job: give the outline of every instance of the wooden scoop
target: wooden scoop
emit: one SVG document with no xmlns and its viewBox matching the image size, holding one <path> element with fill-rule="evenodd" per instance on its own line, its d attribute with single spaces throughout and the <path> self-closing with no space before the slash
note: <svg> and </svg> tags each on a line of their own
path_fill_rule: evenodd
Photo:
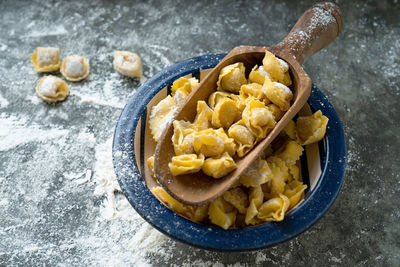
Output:
<svg viewBox="0 0 400 267">
<path fill-rule="evenodd" d="M 343 24 L 341 12 L 337 6 L 328 2 L 324 2 L 315 5 L 304 13 L 284 40 L 280 43 L 273 47 L 240 46 L 235 48 L 225 57 L 220 62 L 200 83 L 198 87 L 189 95 L 176 114 L 175 119 L 193 122 L 196 115 L 197 101 L 202 100 L 207 101 L 210 94 L 216 91 L 216 85 L 220 71 L 225 66 L 238 62 L 243 62 L 248 74 L 255 64 L 261 65 L 266 49 L 285 61 L 289 64 L 292 83 L 291 88 L 294 94 L 292 105 L 268 136 L 260 142 L 245 157 L 236 159 L 237 169 L 223 178 L 215 179 L 200 172 L 193 174 L 173 176 L 168 166 L 175 154 L 171 138 L 173 134 L 173 128 L 172 123 L 165 129 L 156 148 L 154 167 L 156 177 L 163 188 L 176 199 L 183 203 L 191 205 L 201 205 L 210 202 L 223 194 L 257 158 L 262 151 L 268 146 L 305 104 L 311 92 L 311 81 L 301 66 L 303 62 L 315 53 L 330 44 L 341 31 Z"/>
</svg>

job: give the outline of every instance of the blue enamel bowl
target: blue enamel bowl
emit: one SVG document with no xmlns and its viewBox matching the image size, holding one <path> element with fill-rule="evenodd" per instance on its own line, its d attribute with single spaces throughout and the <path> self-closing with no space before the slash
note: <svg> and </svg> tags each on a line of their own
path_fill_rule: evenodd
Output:
<svg viewBox="0 0 400 267">
<path fill-rule="evenodd" d="M 198 224 L 186 219 L 167 208 L 155 198 L 146 185 L 141 172 L 145 161 L 143 141 L 137 141 L 135 137 L 138 131 L 143 131 L 146 127 L 140 121 L 146 118 L 147 104 L 162 90 L 169 87 L 177 78 L 190 74 L 197 77 L 202 70 L 213 68 L 226 54 L 216 54 L 192 58 L 173 65 L 163 70 L 143 84 L 131 98 L 126 105 L 121 114 L 115 130 L 113 144 L 113 162 L 118 181 L 123 192 L 132 206 L 144 219 L 158 230 L 174 239 L 190 245 L 210 250 L 221 251 L 248 251 L 271 247 L 294 238 L 311 227 L 324 216 L 335 200 L 343 183 L 346 161 L 346 147 L 344 134 L 341 122 L 333 107 L 325 96 L 313 85 L 311 94 L 308 103 L 313 111 L 320 110 L 329 120 L 326 137 L 317 144 L 319 165 L 320 167 L 319 178 L 306 193 L 305 199 L 280 222 L 274 222 L 248 228 L 227 230 L 207 225 Z M 308 178 L 307 160 L 311 160 L 307 155 L 303 155 L 301 161 L 303 181 L 309 184 Z"/>
</svg>

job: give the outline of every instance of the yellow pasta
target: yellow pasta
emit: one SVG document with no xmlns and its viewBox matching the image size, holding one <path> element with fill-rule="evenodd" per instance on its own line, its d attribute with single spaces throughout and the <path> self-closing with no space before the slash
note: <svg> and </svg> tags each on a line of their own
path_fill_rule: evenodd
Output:
<svg viewBox="0 0 400 267">
<path fill-rule="evenodd" d="M 294 180 L 299 181 L 301 181 L 300 172 L 300 170 L 298 166 L 296 165 L 291 165 L 290 167 L 289 165 L 289 170 L 290 176 L 288 181 L 290 182 Z"/>
<path fill-rule="evenodd" d="M 36 92 L 39 97 L 46 102 L 51 103 L 64 100 L 69 94 L 69 89 L 68 85 L 64 81 L 57 77 L 51 75 L 47 75 L 40 79 L 36 87 Z"/>
<path fill-rule="evenodd" d="M 295 164 L 298 159 L 299 161 L 301 154 L 302 156 L 303 149 L 304 151 L 303 147 L 294 141 L 290 141 L 288 142 L 287 142 L 283 151 L 277 155 L 280 158 L 287 164 L 287 166 L 293 165 Z"/>
<path fill-rule="evenodd" d="M 190 206 L 187 206 L 183 204 L 176 200 L 167 193 L 162 187 L 158 186 L 157 187 L 153 187 L 151 191 L 154 195 L 164 203 L 168 205 L 171 209 L 178 213 L 182 214 L 190 218 L 192 214 L 192 210 Z"/>
<path fill-rule="evenodd" d="M 238 95 L 231 93 L 219 91 L 216 91 L 209 96 L 208 100 L 208 104 L 210 108 L 215 109 L 216 106 L 218 102 L 225 98 L 227 98 L 233 100 L 236 104 L 240 112 L 242 112 L 244 108 L 244 104 L 242 98 Z"/>
<path fill-rule="evenodd" d="M 257 100 L 252 100 L 246 103 L 246 107 L 242 113 L 242 117 L 243 121 L 246 126 L 256 137 L 261 138 L 265 138 L 271 129 L 275 126 L 276 122 L 273 117 L 272 113 L 267 108 L 264 103 Z"/>
<path fill-rule="evenodd" d="M 249 83 L 251 84 L 242 85 L 240 91 L 240 96 L 244 99 L 250 98 L 261 101 L 262 102 L 266 105 L 270 103 L 269 99 L 267 98 L 266 97 L 264 93 L 263 86 L 257 83 Z"/>
<path fill-rule="evenodd" d="M 193 145 L 194 149 L 197 154 L 202 154 L 207 157 L 212 156 L 217 156 L 221 154 L 224 150 L 224 143 L 222 139 L 217 134 L 214 129 L 208 129 L 197 132 L 195 132 L 194 135 Z"/>
<path fill-rule="evenodd" d="M 264 92 L 268 99 L 273 103 L 279 107 L 282 111 L 286 111 L 288 110 L 290 106 L 290 102 L 293 98 L 293 94 L 290 89 L 286 86 L 282 84 L 277 82 L 273 82 L 269 79 L 265 79 L 265 81 L 263 85 Z"/>
<path fill-rule="evenodd" d="M 115 51 L 114 54 L 114 58 L 113 65 L 115 70 L 121 74 L 130 77 L 135 78 L 141 78 L 143 74 L 143 70 L 141 60 L 139 56 L 135 53 L 134 53 L 127 51 Z"/>
<path fill-rule="evenodd" d="M 285 195 L 281 194 L 279 194 L 279 196 L 268 200 L 261 205 L 258 212 L 257 217 L 258 218 L 264 221 L 282 221 L 284 218 L 285 214 L 288 209 L 290 205 L 290 200 Z"/>
<path fill-rule="evenodd" d="M 244 63 L 239 62 L 239 63 L 232 64 L 227 66 L 223 68 L 220 72 L 219 78 L 217 82 L 217 90 L 220 91 L 226 91 L 236 93 L 238 93 L 242 84 L 247 84 L 247 80 L 245 76 L 245 68 L 243 64 Z"/>
<path fill-rule="evenodd" d="M 70 81 L 80 81 L 84 79 L 89 75 L 90 69 L 90 65 L 88 61 L 86 59 L 79 55 L 74 55 L 66 57 L 61 64 L 60 71 L 64 78 Z"/>
<path fill-rule="evenodd" d="M 178 155 L 189 154 L 193 154 L 194 152 L 193 143 L 194 135 L 194 131 L 191 124 L 189 122 L 183 121 L 175 121 L 177 120 L 173 121 L 174 132 L 172 137 L 172 141 L 174 148 L 175 154 Z"/>
<path fill-rule="evenodd" d="M 172 162 L 168 164 L 171 172 L 174 176 L 192 173 L 195 173 L 199 171 L 203 165 L 204 161 L 204 156 L 202 155 L 199 156 L 195 154 L 183 154 L 185 155 L 181 155 L 172 157 Z"/>
<path fill-rule="evenodd" d="M 302 145 L 307 145 L 316 142 L 320 141 L 325 135 L 326 129 L 328 122 L 328 118 L 322 115 L 322 112 L 319 110 L 312 115 L 304 117 L 298 117 L 296 124 L 296 132 L 297 142 Z"/>
<path fill-rule="evenodd" d="M 296 123 L 292 120 L 290 120 L 288 124 L 286 126 L 283 131 L 284 131 L 289 138 L 293 140 L 296 140 Z"/>
<path fill-rule="evenodd" d="M 281 110 L 278 106 L 272 103 L 267 105 L 268 110 L 271 112 L 273 116 L 275 121 L 279 121 L 283 116 L 285 112 Z"/>
<path fill-rule="evenodd" d="M 273 54 L 270 52 L 266 50 L 265 55 L 263 61 L 263 66 L 265 70 L 269 73 L 271 79 L 280 83 L 282 83 L 288 86 L 291 84 L 290 77 L 289 72 L 288 74 L 289 66 L 285 61 L 284 61 L 278 58 Z"/>
<path fill-rule="evenodd" d="M 206 205 L 196 207 L 192 207 L 193 211 L 190 217 L 190 219 L 196 222 L 200 222 L 205 221 L 208 217 L 208 212 L 209 206 L 208 204 Z"/>
<path fill-rule="evenodd" d="M 304 198 L 304 192 L 307 187 L 308 186 L 298 181 L 294 180 L 286 185 L 285 190 L 283 194 L 288 197 L 290 201 L 290 206 L 289 204 L 288 210 L 290 210 L 300 202 L 300 200 Z"/>
<path fill-rule="evenodd" d="M 212 126 L 216 128 L 220 128 L 221 127 L 226 129 L 230 127 L 231 126 L 233 122 L 237 121 L 240 117 L 241 116 L 240 111 L 234 101 L 228 98 L 222 98 L 216 105 L 214 109 L 214 111 L 212 115 Z"/>
<path fill-rule="evenodd" d="M 258 209 L 261 205 L 263 201 L 264 196 L 262 191 L 261 186 L 258 186 L 250 188 L 249 199 L 250 204 L 246 212 L 245 223 L 248 224 L 258 224 L 259 222 L 256 217 L 259 211 Z"/>
<path fill-rule="evenodd" d="M 167 96 L 166 98 L 160 101 L 157 105 L 153 106 L 149 120 L 149 126 L 153 137 L 156 142 L 158 142 L 161 135 L 166 126 L 170 123 L 178 107 L 174 100 L 171 96 Z"/>
<path fill-rule="evenodd" d="M 219 226 L 224 229 L 227 229 L 235 223 L 237 211 L 227 202 L 221 197 L 219 197 L 210 204 L 208 212 L 210 221 L 214 224 Z"/>
<path fill-rule="evenodd" d="M 59 70 L 60 66 L 60 52 L 59 48 L 49 47 L 37 47 L 33 53 L 31 57 L 31 60 L 34 67 L 37 72 L 50 72 Z"/>
<path fill-rule="evenodd" d="M 242 119 L 234 124 L 229 128 L 228 133 L 229 137 L 233 138 L 239 146 L 238 145 L 237 152 L 238 157 L 242 157 L 248 153 L 254 146 L 257 140 L 256 138 L 251 132 L 245 125 Z"/>
<path fill-rule="evenodd" d="M 209 204 L 196 207 L 186 205 L 176 200 L 167 193 L 162 187 L 158 186 L 152 188 L 152 192 L 160 201 L 164 203 L 168 206 L 174 211 L 185 216 L 186 217 L 196 222 L 202 222 L 206 220 L 208 216 L 208 212 Z"/>
<path fill-rule="evenodd" d="M 208 97 L 207 101 L 197 101 L 197 114 L 194 121 L 173 121 L 174 132 L 172 138 L 175 154 L 169 165 L 172 175 L 182 175 L 201 171 L 205 174 L 216 179 L 222 178 L 236 169 L 235 156 L 242 157 L 251 151 L 260 139 L 266 137 L 289 108 L 294 94 L 288 87 L 291 83 L 288 64 L 267 51 L 262 66 L 255 66 L 251 71 L 247 82 L 244 65 L 239 62 L 221 69 L 217 84 L 217 90 Z M 304 150 L 302 146 L 320 140 L 326 132 L 327 119 L 319 111 L 310 116 L 297 118 L 297 122 L 290 121 L 274 143 L 267 148 L 223 195 L 208 205 L 197 207 L 187 206 L 173 199 L 161 188 L 152 191 L 156 196 L 173 210 L 196 222 L 208 222 L 225 229 L 259 224 L 267 222 L 283 220 L 286 213 L 292 209 L 304 199 L 307 185 L 303 184 L 299 167 L 299 160 Z M 149 123 L 155 140 L 173 116 L 177 108 L 199 83 L 195 78 L 180 78 L 174 82 L 171 88 L 172 94 L 153 108 Z M 147 162 L 150 172 L 154 173 L 154 157 L 150 157 Z"/>
<path fill-rule="evenodd" d="M 198 80 L 195 78 L 186 78 L 182 77 L 175 81 L 174 82 L 171 88 L 171 93 L 174 99 L 178 105 L 182 104 L 185 99 L 198 84 Z"/>
<path fill-rule="evenodd" d="M 231 204 L 233 206 L 237 209 L 239 213 L 245 214 L 247 210 L 249 204 L 248 195 L 241 188 L 237 187 L 229 190 L 224 193 L 223 196 L 224 200 Z"/>
<path fill-rule="evenodd" d="M 152 174 L 153 178 L 155 176 L 154 165 L 154 155 L 150 157 L 147 160 L 147 165 L 149 169 Z"/>
<path fill-rule="evenodd" d="M 290 86 L 292 83 L 289 72 L 286 72 L 284 75 L 284 77 L 282 81 L 280 82 L 286 86 Z"/>
<path fill-rule="evenodd" d="M 285 188 L 286 182 L 288 180 L 289 176 L 289 172 L 288 168 L 283 160 L 278 157 L 274 156 L 272 156 L 267 159 L 267 161 L 271 170 L 272 175 L 271 184 L 271 188 L 270 197 L 277 196 L 281 193 L 283 193 Z"/>
<path fill-rule="evenodd" d="M 271 76 L 264 68 L 264 66 L 256 66 L 258 65 L 254 66 L 249 75 L 249 82 L 252 83 L 257 83 L 261 85 L 263 85 L 264 82 L 266 78 L 271 78 Z"/>
<path fill-rule="evenodd" d="M 265 183 L 272 179 L 272 173 L 267 161 L 264 160 L 260 158 L 259 158 L 254 162 L 253 162 L 251 166 L 247 168 L 245 172 L 240 176 L 239 180 L 241 184 L 247 187 L 256 187 Z"/>
<path fill-rule="evenodd" d="M 214 157 L 207 158 L 204 162 L 203 166 L 202 167 L 202 171 L 207 175 L 217 179 L 225 176 L 236 168 L 236 165 L 234 161 L 230 155 L 226 152 L 222 154 L 222 155 Z"/>
<path fill-rule="evenodd" d="M 205 130 L 209 128 L 210 128 L 212 119 L 213 113 L 212 109 L 209 107 L 205 101 L 198 101 L 197 106 L 197 114 L 193 124 L 193 128 L 197 131 Z"/>
<path fill-rule="evenodd" d="M 236 152 L 236 148 L 237 148 L 235 141 L 233 138 L 229 138 L 228 136 L 222 128 L 218 128 L 220 129 L 215 130 L 215 132 L 219 138 L 220 137 L 223 140 L 224 144 L 224 152 L 227 152 L 230 156 L 234 156 Z"/>
</svg>

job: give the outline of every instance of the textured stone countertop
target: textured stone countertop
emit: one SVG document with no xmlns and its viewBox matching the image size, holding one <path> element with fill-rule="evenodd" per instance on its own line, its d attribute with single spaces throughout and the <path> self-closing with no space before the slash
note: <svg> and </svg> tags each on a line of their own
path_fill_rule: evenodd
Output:
<svg viewBox="0 0 400 267">
<path fill-rule="evenodd" d="M 162 69 L 179 61 L 204 54 L 226 52 L 238 45 L 274 45 L 284 37 L 299 17 L 315 1 L 217 1 L 151 1 L 144 3 L 125 1 L 12 1 L 2 0 L 0 7 L 0 266 L 162 266 L 171 265 L 182 266 L 400 266 L 400 163 L 399 117 L 400 89 L 400 5 L 396 1 L 338 1 L 344 15 L 344 30 L 334 43 L 308 60 L 303 66 L 314 83 L 328 98 L 336 109 L 343 123 L 348 147 L 348 161 L 345 181 L 338 198 L 327 214 L 313 228 L 290 241 L 269 249 L 244 253 L 220 253 L 201 250 L 174 241 L 155 230 L 139 217 L 116 190 L 110 159 L 110 139 L 123 106 L 141 84 Z M 45 104 L 36 96 L 34 88 L 41 75 L 35 72 L 30 61 L 31 52 L 38 46 L 60 47 L 62 57 L 77 54 L 87 57 L 91 64 L 91 76 L 81 83 L 69 83 L 71 94 L 65 101 L 54 105 Z M 113 50 L 128 50 L 138 53 L 142 59 L 145 77 L 139 81 L 119 76 L 112 68 Z"/>
</svg>

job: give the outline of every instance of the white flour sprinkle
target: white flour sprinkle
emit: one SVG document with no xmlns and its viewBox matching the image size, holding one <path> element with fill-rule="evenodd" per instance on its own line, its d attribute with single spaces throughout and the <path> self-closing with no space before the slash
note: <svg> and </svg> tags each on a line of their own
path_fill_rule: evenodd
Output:
<svg viewBox="0 0 400 267">
<path fill-rule="evenodd" d="M 37 37 L 50 36 L 63 35 L 68 34 L 68 32 L 63 25 L 59 25 L 51 26 L 53 25 L 48 25 L 45 27 L 41 27 L 40 29 L 36 29 L 31 31 L 27 34 L 20 37 Z"/>
<path fill-rule="evenodd" d="M 5 44 L 0 43 L 0 51 L 2 51 L 2 52 L 6 50 L 6 49 L 9 47 Z"/>
<path fill-rule="evenodd" d="M 81 61 L 81 57 L 75 56 L 71 56 L 67 62 L 65 72 L 69 75 L 73 76 L 77 76 L 81 75 L 84 71 L 84 69 L 83 65 Z"/>
<path fill-rule="evenodd" d="M 27 120 L 24 118 L 20 118 L 13 116 L 7 116 L 2 114 L 0 117 L 0 151 L 7 151 L 11 149 L 20 145 L 28 143 L 34 141 L 48 141 L 52 139 L 56 139 L 67 135 L 68 131 L 66 130 L 54 128 L 50 129 L 45 129 L 41 128 L 37 125 L 30 125 L 29 127 L 25 126 Z"/>
<path fill-rule="evenodd" d="M 8 107 L 9 103 L 7 99 L 5 99 L 0 93 L 0 108 L 4 108 Z"/>
</svg>

